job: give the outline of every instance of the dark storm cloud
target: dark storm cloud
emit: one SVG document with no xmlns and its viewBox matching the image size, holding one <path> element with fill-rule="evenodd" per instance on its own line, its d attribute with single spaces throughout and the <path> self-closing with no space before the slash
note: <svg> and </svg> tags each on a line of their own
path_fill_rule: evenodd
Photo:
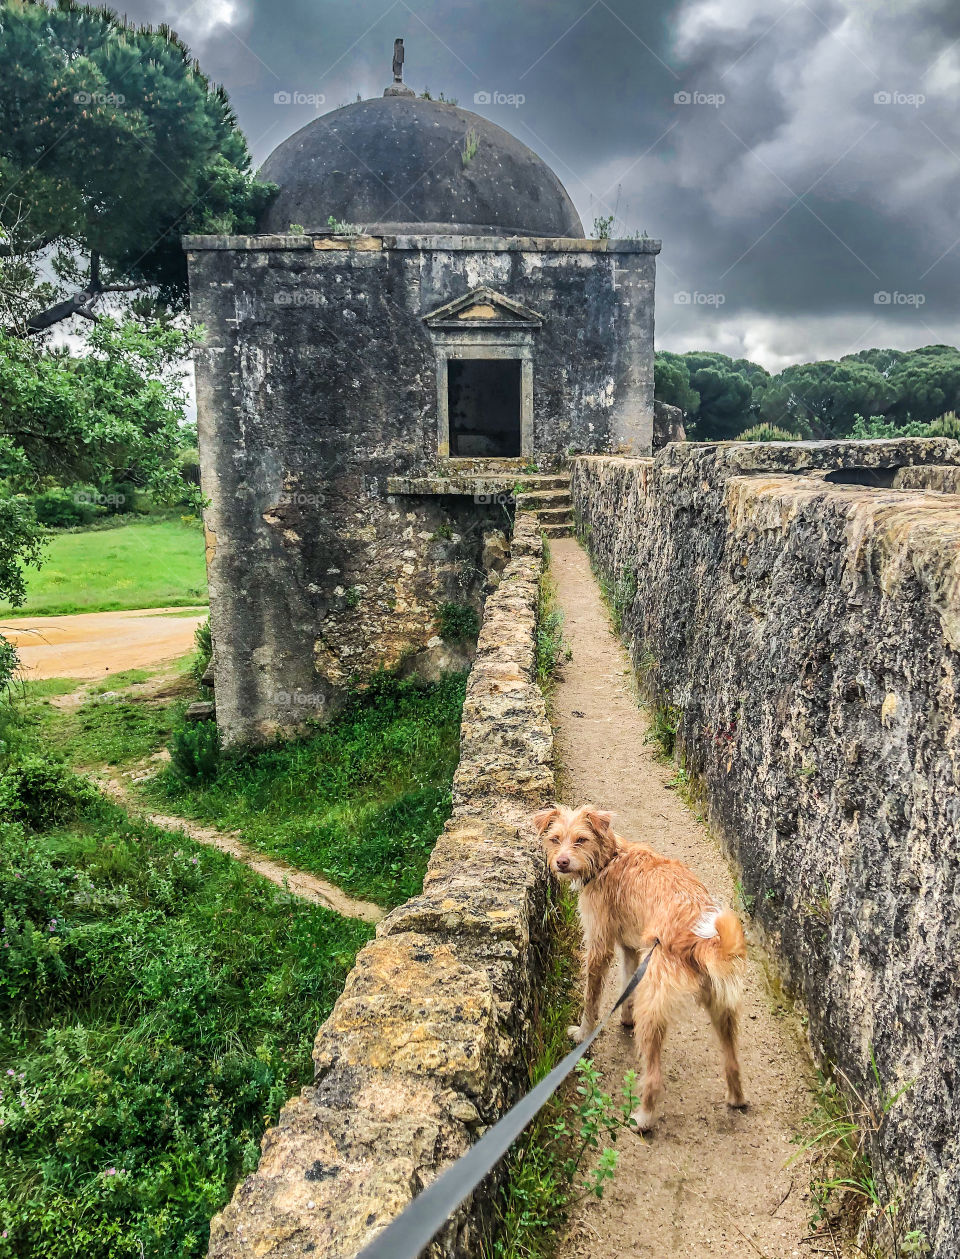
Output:
<svg viewBox="0 0 960 1259">
<path fill-rule="evenodd" d="M 381 91 L 389 79 L 393 37 L 407 41 L 406 79 L 414 88 L 455 97 L 517 134 L 554 167 L 576 202 L 588 231 L 598 216 L 614 214 L 621 234 L 643 230 L 664 240 L 659 276 L 658 341 L 664 347 L 708 346 L 757 357 L 769 366 L 881 344 L 914 345 L 958 338 L 956 294 L 960 277 L 960 137 L 955 104 L 960 77 L 960 14 L 951 0 L 746 0 L 522 0 L 320 3 L 315 0 L 200 0 L 190 7 L 165 0 L 128 0 L 126 13 L 139 21 L 168 21 L 194 49 L 209 74 L 226 85 L 257 160 L 318 112 Z M 473 103 L 476 93 L 525 98 L 520 104 Z"/>
</svg>

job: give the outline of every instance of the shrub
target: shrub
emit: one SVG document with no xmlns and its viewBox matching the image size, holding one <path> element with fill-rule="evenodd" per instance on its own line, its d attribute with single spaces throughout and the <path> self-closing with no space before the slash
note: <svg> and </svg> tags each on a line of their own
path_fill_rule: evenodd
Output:
<svg viewBox="0 0 960 1259">
<path fill-rule="evenodd" d="M 199 686 L 213 655 L 213 645 L 209 618 L 196 627 L 194 637 L 196 649 L 192 671 Z"/>
<path fill-rule="evenodd" d="M 139 487 L 129 482 L 118 482 L 106 485 L 102 490 L 99 501 L 110 515 L 120 515 L 137 512 L 140 492 Z"/>
<path fill-rule="evenodd" d="M 106 510 L 98 501 L 98 490 L 88 486 L 76 486 L 71 488 L 53 487 L 34 497 L 33 504 L 38 521 L 51 528 L 67 528 L 85 525 L 106 514 Z"/>
<path fill-rule="evenodd" d="M 199 486 L 201 478 L 200 471 L 199 453 L 197 447 L 188 447 L 183 449 L 178 453 L 176 461 L 180 476 L 188 485 Z"/>
<path fill-rule="evenodd" d="M 169 747 L 172 768 L 177 776 L 186 782 L 195 783 L 211 782 L 216 776 L 222 750 L 219 730 L 215 721 L 203 721 L 179 726 L 173 730 Z"/>
<path fill-rule="evenodd" d="M 765 423 L 760 423 L 740 433 L 735 440 L 742 442 L 798 441 L 803 440 L 799 434 Z"/>
<path fill-rule="evenodd" d="M 96 817 L 51 836 L 0 824 L 0 902 L 5 930 L 0 951 L 0 1167 L 0 1257 L 204 1259 L 211 1216 L 225 1204 L 238 1177 L 256 1165 L 260 1137 L 288 1096 L 311 1078 L 310 1040 L 341 989 L 357 949 L 372 935 L 371 927 L 294 899 L 217 853 L 126 819 L 108 804 Z"/>
<path fill-rule="evenodd" d="M 34 753 L 9 766 L 0 777 L 0 814 L 10 821 L 19 822 L 38 830 L 72 821 L 97 797 L 94 789 L 62 763 L 42 754 Z"/>
<path fill-rule="evenodd" d="M 953 410 L 930 422 L 928 426 L 928 434 L 932 437 L 946 437 L 960 440 L 960 419 Z"/>
<path fill-rule="evenodd" d="M 440 606 L 438 619 L 440 636 L 447 642 L 456 643 L 476 639 L 479 633 L 479 618 L 475 609 L 470 604 L 447 602 Z"/>
</svg>

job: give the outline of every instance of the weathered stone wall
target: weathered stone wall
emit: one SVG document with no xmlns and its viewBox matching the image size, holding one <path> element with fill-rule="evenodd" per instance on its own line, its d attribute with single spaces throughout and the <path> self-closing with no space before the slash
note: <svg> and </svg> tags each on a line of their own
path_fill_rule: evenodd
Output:
<svg viewBox="0 0 960 1259">
<path fill-rule="evenodd" d="M 526 455 L 546 468 L 573 449 L 588 452 L 649 449 L 652 429 L 654 272 L 658 242 L 441 237 L 315 237 L 311 236 L 186 237 L 193 317 L 205 330 L 196 358 L 199 441 L 205 514 L 218 721 L 228 743 L 258 741 L 333 711 L 349 682 L 408 654 L 428 650 L 443 602 L 482 603 L 482 531 L 504 525 L 499 506 L 446 498 L 394 500 L 387 492 L 387 478 L 435 472 L 441 464 L 438 428 L 438 351 L 425 316 L 483 285 L 543 317 L 540 325 L 527 330 L 532 364 L 532 447 Z M 492 322 L 489 339 L 513 335 Z M 464 337 L 487 337 L 474 326 Z"/>
<path fill-rule="evenodd" d="M 904 488 L 925 489 L 935 492 L 955 495 L 960 493 L 960 467 L 946 465 L 942 466 L 934 465 L 929 466 L 904 467 L 897 471 L 893 484 L 895 488 Z"/>
<path fill-rule="evenodd" d="M 572 496 L 585 538 L 623 618 L 635 665 L 653 701 L 675 711 L 681 755 L 703 788 L 710 816 L 742 871 L 744 890 L 808 1010 L 811 1041 L 821 1061 L 836 1063 L 864 1096 L 876 1100 L 871 1050 L 887 1093 L 906 1087 L 883 1129 L 883 1148 L 905 1188 L 908 1217 L 926 1229 L 936 1259 L 953 1259 L 960 1251 L 960 975 L 956 962 L 960 941 L 960 497 L 914 489 L 869 488 L 870 484 L 957 486 L 960 444 L 941 440 L 669 447 L 653 460 L 580 459 L 574 462 Z"/>
<path fill-rule="evenodd" d="M 542 546 L 534 518 L 519 516 L 510 560 L 486 606 L 475 662 L 468 680 L 452 816 L 433 851 L 422 894 L 391 912 L 378 927 L 377 938 L 361 952 L 330 1017 L 318 1033 L 314 1051 L 317 1081 L 284 1107 L 278 1125 L 265 1135 L 259 1169 L 238 1187 L 230 1204 L 211 1223 L 210 1255 L 218 1259 L 353 1256 L 452 1160 L 461 1155 L 525 1088 L 532 999 L 543 966 L 545 874 L 537 843 L 524 819 L 553 793 L 551 730 L 535 675 L 535 633 Z M 457 1213 L 430 1252 L 437 1257 L 478 1255 L 478 1236 L 489 1220 L 495 1184 L 485 1184 Z"/>
</svg>

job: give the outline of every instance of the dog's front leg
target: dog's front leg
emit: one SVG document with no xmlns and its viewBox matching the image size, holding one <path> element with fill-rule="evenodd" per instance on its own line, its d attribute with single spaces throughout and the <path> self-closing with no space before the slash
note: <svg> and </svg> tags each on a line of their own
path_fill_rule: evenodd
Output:
<svg viewBox="0 0 960 1259">
<path fill-rule="evenodd" d="M 585 953 L 585 985 L 583 1015 L 579 1026 L 568 1027 L 568 1033 L 574 1042 L 580 1044 L 597 1025 L 600 999 L 604 981 L 612 955 L 610 947 L 604 942 L 588 942 Z"/>
</svg>

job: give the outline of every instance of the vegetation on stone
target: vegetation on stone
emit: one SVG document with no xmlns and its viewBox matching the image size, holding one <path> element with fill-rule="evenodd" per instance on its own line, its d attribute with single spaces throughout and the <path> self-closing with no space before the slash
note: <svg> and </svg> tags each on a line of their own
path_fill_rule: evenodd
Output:
<svg viewBox="0 0 960 1259">
<path fill-rule="evenodd" d="M 479 631 L 479 618 L 476 610 L 471 604 L 452 602 L 445 602 L 440 607 L 438 620 L 440 637 L 446 642 L 457 643 L 475 640 Z"/>
<path fill-rule="evenodd" d="M 767 423 L 761 423 L 743 431 L 737 437 L 737 441 L 752 442 L 791 441 L 800 440 L 800 435 Z"/>
</svg>

